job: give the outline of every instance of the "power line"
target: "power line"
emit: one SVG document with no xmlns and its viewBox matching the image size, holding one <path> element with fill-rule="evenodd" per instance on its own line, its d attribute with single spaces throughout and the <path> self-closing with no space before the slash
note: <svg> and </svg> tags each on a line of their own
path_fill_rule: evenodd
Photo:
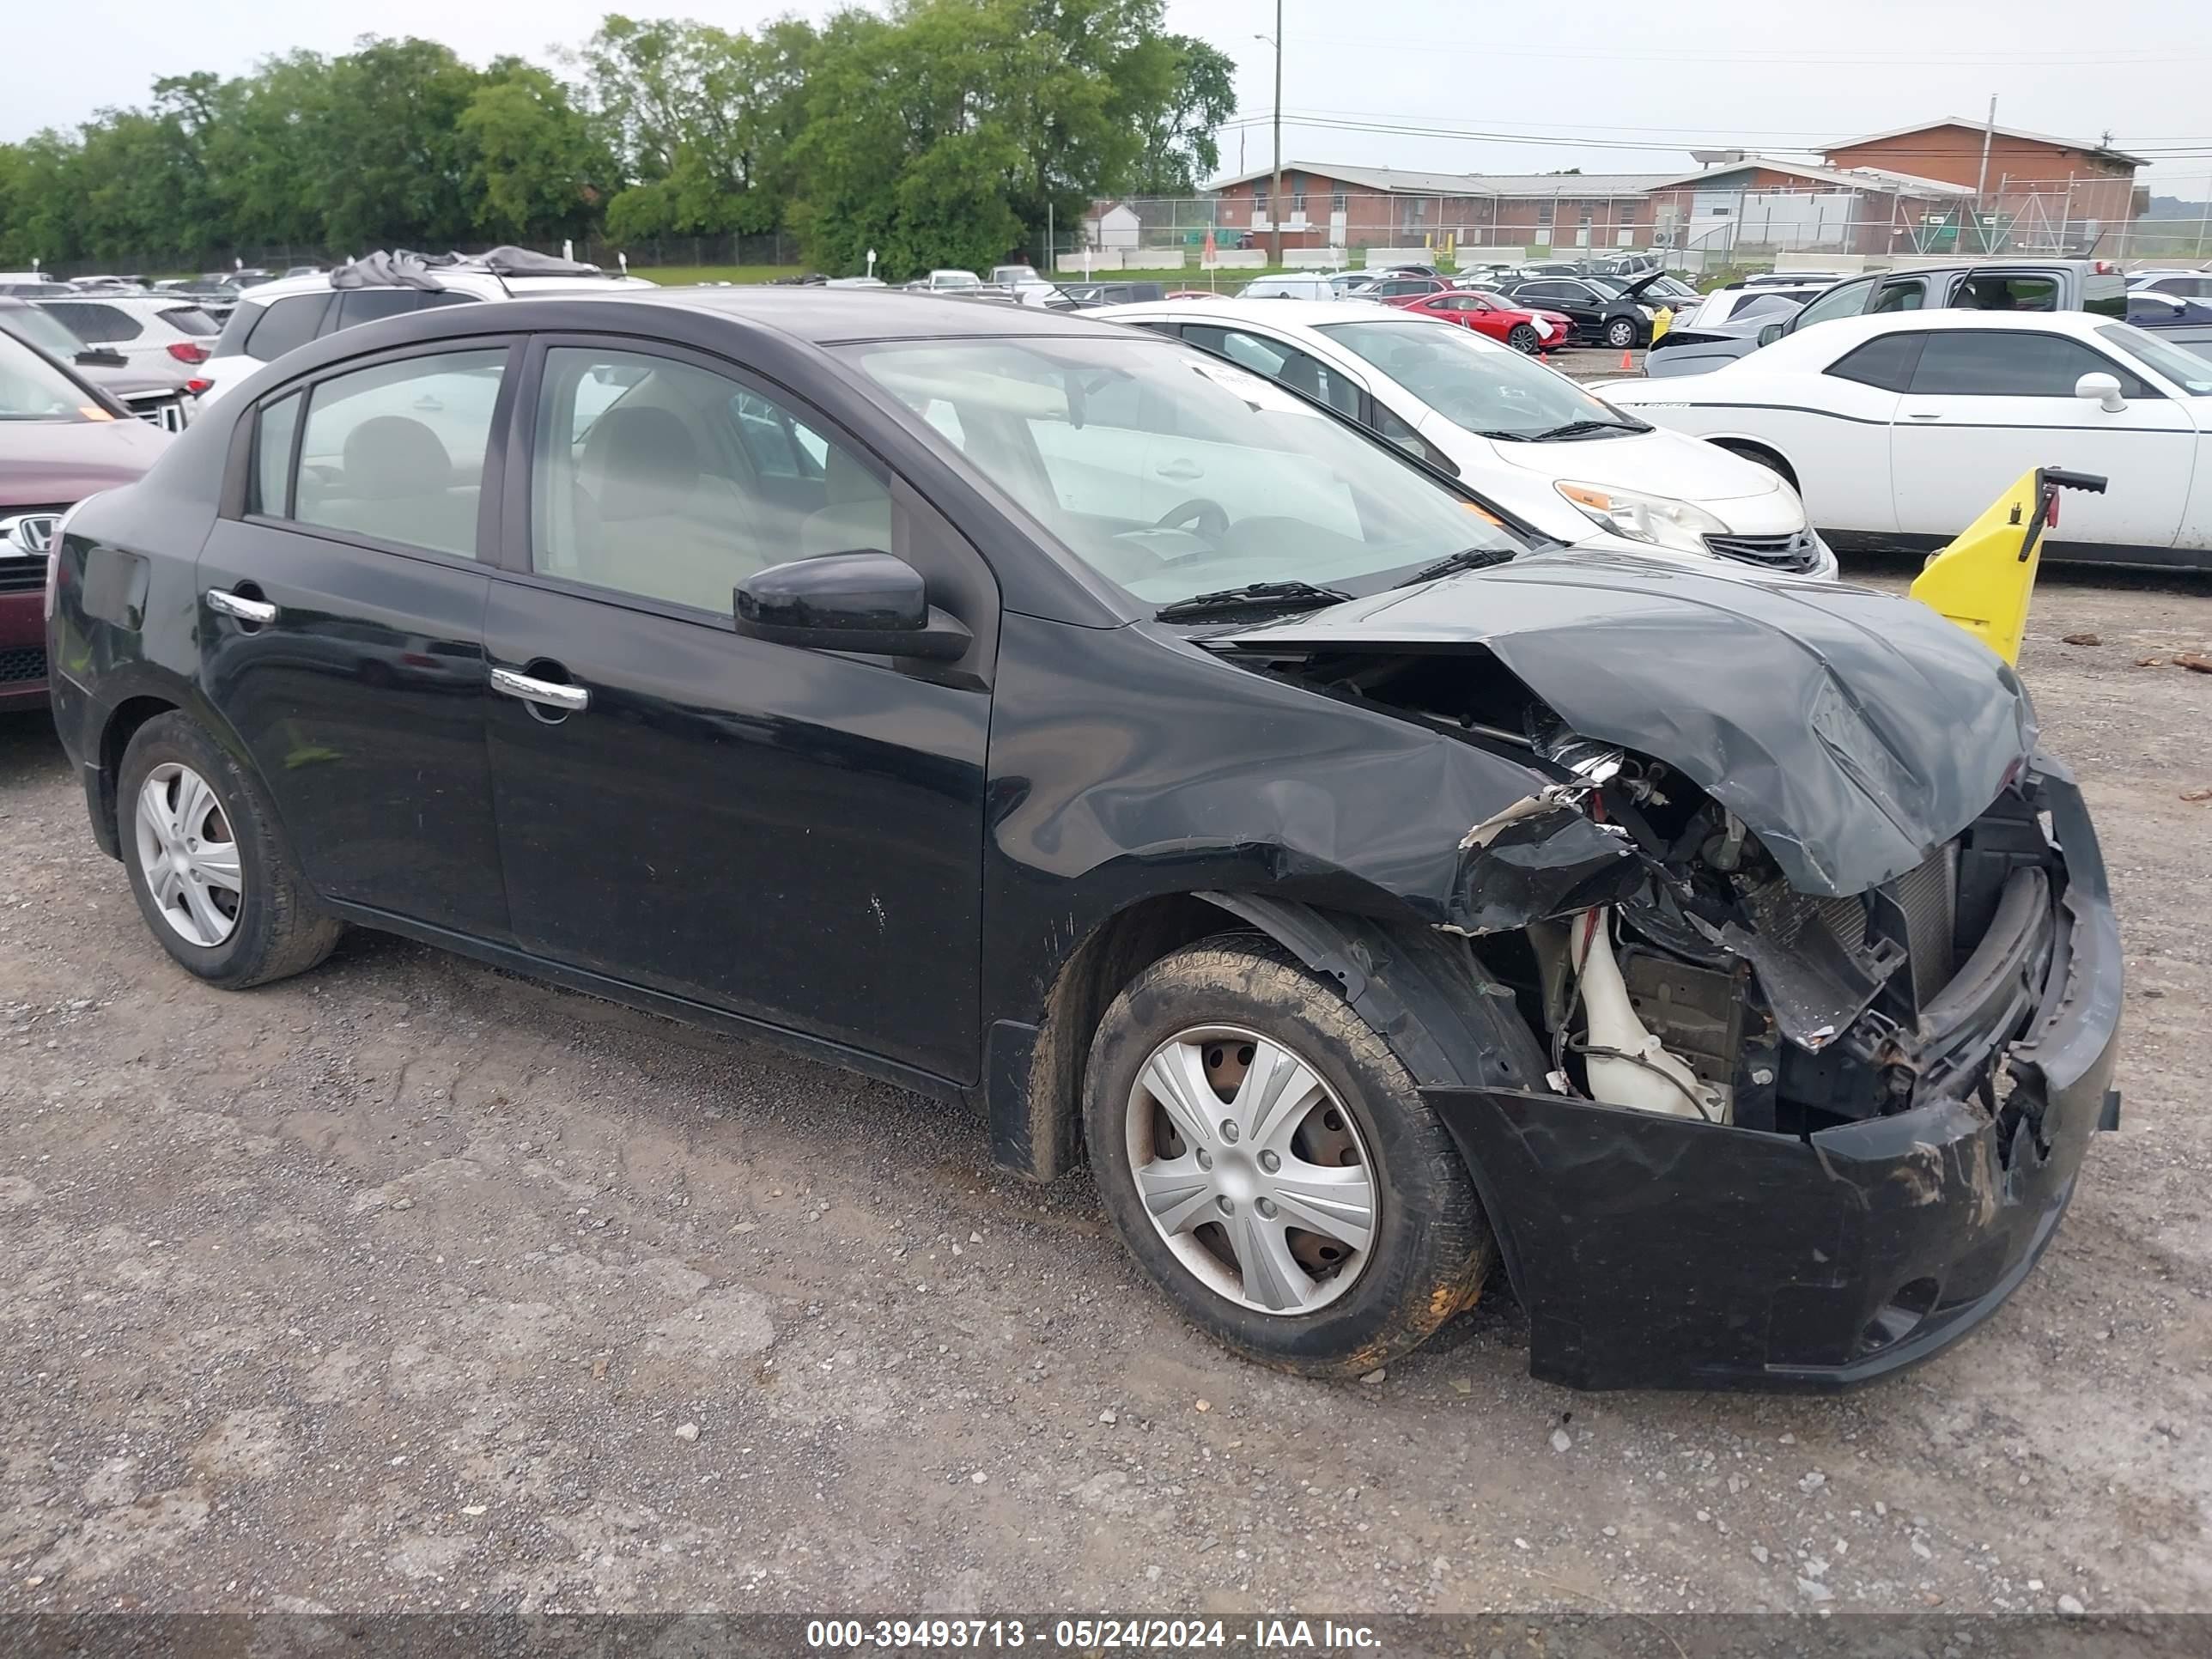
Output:
<svg viewBox="0 0 2212 1659">
<path fill-rule="evenodd" d="M 1699 142 L 1679 139 L 1664 143 L 1607 137 L 1602 128 L 1582 134 L 1561 135 L 1390 121 L 1361 121 L 1285 110 L 1285 123 L 1314 130 L 1507 143 L 1559 149 L 1604 149 L 1646 154 L 1690 149 L 1741 149 L 1741 135 L 1718 136 Z M 2138 146 L 2125 152 L 2148 161 L 2212 157 L 2212 139 L 2201 139 L 2169 146 Z M 1954 156 L 1955 149 L 1887 145 L 1882 152 L 1887 160 Z M 1245 127 L 1272 118 L 1239 114 L 1223 123 L 1225 129 Z M 1831 149 L 1849 147 L 1855 140 L 1844 137 L 1823 145 L 1790 145 L 1793 149 Z"/>
<path fill-rule="evenodd" d="M 2053 51 L 2009 53 L 1995 52 L 1867 53 L 1863 51 L 1820 54 L 1796 51 L 1751 49 L 1558 47 L 1498 46 L 1463 46 L 1424 39 L 1419 44 L 1419 53 L 1477 57 L 1696 64 L 1723 62 L 1771 65 L 1900 67 L 1919 63 L 1948 67 L 2110 64 L 2147 66 L 2212 61 L 2212 51 L 2087 54 Z M 1401 53 L 1407 49 L 1403 40 L 1302 35 L 1303 40 L 1334 47 Z"/>
</svg>

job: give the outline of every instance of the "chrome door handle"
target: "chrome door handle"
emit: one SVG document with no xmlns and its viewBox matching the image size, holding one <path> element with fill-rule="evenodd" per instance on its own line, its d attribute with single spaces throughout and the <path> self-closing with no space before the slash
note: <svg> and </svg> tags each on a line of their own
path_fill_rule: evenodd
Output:
<svg viewBox="0 0 2212 1659">
<path fill-rule="evenodd" d="M 503 668 L 494 667 L 489 672 L 492 690 L 523 701 L 568 712 L 580 712 L 589 706 L 589 692 L 586 688 L 538 679 Z"/>
<path fill-rule="evenodd" d="M 222 589 L 210 589 L 204 597 L 210 609 L 248 623 L 258 625 L 276 621 L 279 609 L 273 603 L 251 599 Z"/>
<path fill-rule="evenodd" d="M 1942 416 L 1940 411 L 1920 412 L 1919 411 L 1908 412 L 1908 419 L 1924 422 L 1940 420 Z"/>
</svg>

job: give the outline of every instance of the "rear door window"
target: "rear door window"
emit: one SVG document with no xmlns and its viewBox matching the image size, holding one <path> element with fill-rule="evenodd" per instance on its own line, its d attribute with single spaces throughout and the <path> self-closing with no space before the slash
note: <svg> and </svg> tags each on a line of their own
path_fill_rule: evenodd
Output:
<svg viewBox="0 0 2212 1659">
<path fill-rule="evenodd" d="M 80 339 L 94 345 L 136 341 L 143 331 L 142 325 L 121 307 L 94 302 L 74 301 L 52 301 L 46 303 L 46 309 L 58 316 Z"/>
<path fill-rule="evenodd" d="M 344 289 L 338 295 L 337 329 L 345 329 L 389 316 L 406 314 L 422 309 L 472 301 L 475 296 L 449 290 L 428 290 L 398 288 Z"/>
<path fill-rule="evenodd" d="M 334 376 L 313 386 L 292 493 L 295 520 L 395 544 L 475 557 L 481 476 L 507 351 L 501 348 L 459 350 L 401 359 Z"/>
<path fill-rule="evenodd" d="M 217 337 L 222 326 L 212 314 L 198 306 L 176 306 L 163 308 L 159 314 L 164 323 L 179 332 L 197 337 L 206 338 Z"/>
<path fill-rule="evenodd" d="M 1359 388 L 1346 377 L 1304 350 L 1278 340 L 1264 338 L 1244 331 L 1209 325 L 1187 325 L 1183 331 L 1186 341 L 1275 380 L 1357 419 L 1359 412 Z"/>
<path fill-rule="evenodd" d="M 1993 311 L 2051 312 L 2060 308 L 2060 285 L 2056 275 L 2039 273 L 2008 274 L 1985 272 L 1970 273 L 1953 301 L 1961 308 Z"/>
<path fill-rule="evenodd" d="M 333 296 L 325 292 L 280 298 L 269 305 L 254 322 L 244 342 L 245 354 L 266 363 L 314 339 Z"/>
</svg>

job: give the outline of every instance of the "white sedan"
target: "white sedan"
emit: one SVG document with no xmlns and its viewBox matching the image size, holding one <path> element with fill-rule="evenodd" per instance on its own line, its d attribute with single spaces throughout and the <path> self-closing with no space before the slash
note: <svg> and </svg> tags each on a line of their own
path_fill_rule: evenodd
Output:
<svg viewBox="0 0 2212 1659">
<path fill-rule="evenodd" d="M 1680 433 L 1698 435 L 1776 467 L 1802 494 L 1816 526 L 1837 544 L 1921 549 L 1948 540 L 2029 468 L 2044 465 L 2105 475 L 2111 483 L 2103 495 L 2069 495 L 2044 556 L 2172 568 L 2212 566 L 2212 362 L 2130 325 L 2095 313 L 1931 310 L 1845 319 L 1788 335 L 1747 357 L 1698 377 L 1607 384 L 1607 399 Z"/>
<path fill-rule="evenodd" d="M 1374 430 L 1547 534 L 1571 543 L 1587 538 L 1593 525 L 1669 556 L 1732 558 L 1761 568 L 1834 578 L 1835 557 L 1811 529 L 1797 494 L 1771 469 L 1624 414 L 1556 371 L 1451 323 L 1358 301 L 1186 299 L 1103 307 L 1090 314 L 1175 337 L 1283 383 Z"/>
</svg>

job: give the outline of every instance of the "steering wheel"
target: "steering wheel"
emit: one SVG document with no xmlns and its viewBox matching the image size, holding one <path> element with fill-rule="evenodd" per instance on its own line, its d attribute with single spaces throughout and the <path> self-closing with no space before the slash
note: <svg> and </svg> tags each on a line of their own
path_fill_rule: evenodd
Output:
<svg viewBox="0 0 2212 1659">
<path fill-rule="evenodd" d="M 1231 521 L 1225 508 L 1210 498 L 1190 498 L 1169 511 L 1156 521 L 1154 528 L 1169 530 L 1188 524 L 1199 533 L 1217 539 L 1227 533 Z"/>
</svg>

